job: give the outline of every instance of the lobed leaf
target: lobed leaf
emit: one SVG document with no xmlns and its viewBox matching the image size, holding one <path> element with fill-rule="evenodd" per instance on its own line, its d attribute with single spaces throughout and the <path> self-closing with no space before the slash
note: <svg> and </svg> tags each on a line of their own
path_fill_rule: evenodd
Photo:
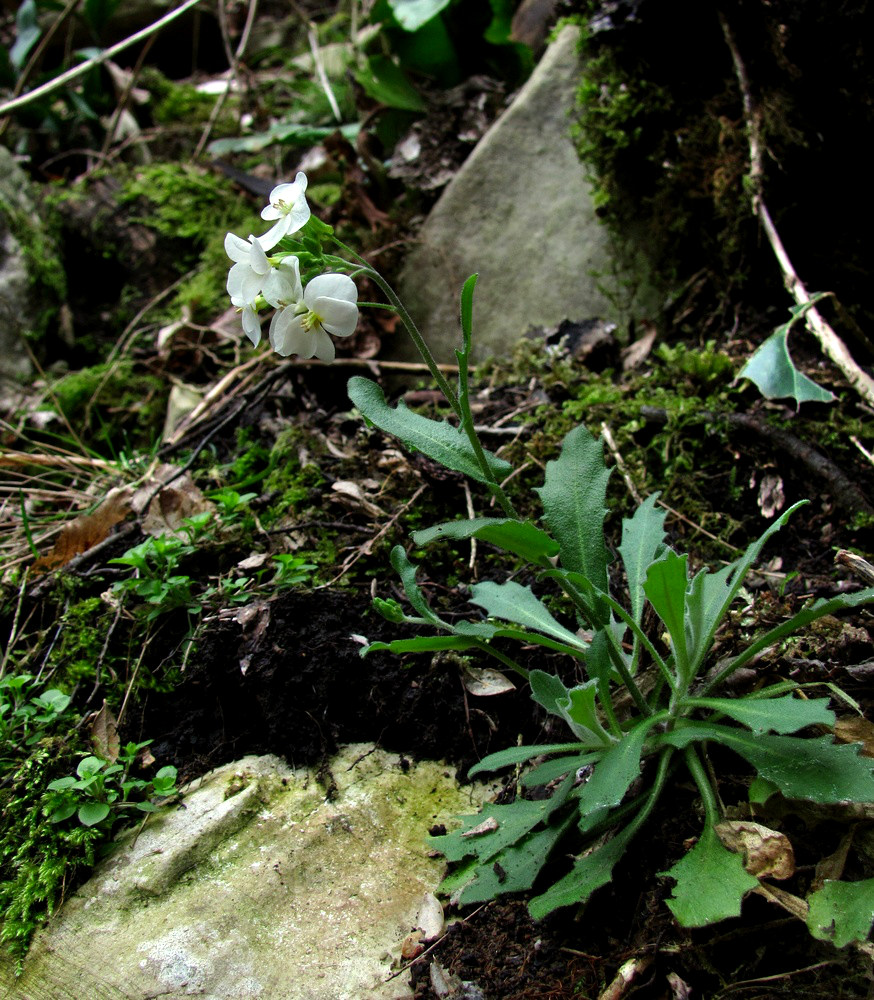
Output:
<svg viewBox="0 0 874 1000">
<path fill-rule="evenodd" d="M 672 896 L 666 903 L 680 924 L 685 927 L 700 927 L 740 914 L 743 896 L 758 885 L 758 879 L 746 872 L 741 855 L 729 851 L 721 842 L 713 827 L 708 825 L 692 850 L 670 869 L 659 874 L 673 878 L 676 882 Z"/>
<path fill-rule="evenodd" d="M 792 733 L 811 725 L 822 724 L 832 726 L 835 720 L 834 713 L 828 709 L 828 698 L 805 700 L 789 695 L 779 698 L 689 698 L 683 703 L 688 706 L 706 708 L 722 713 L 750 728 L 755 735 L 770 731 L 780 734 Z"/>
<path fill-rule="evenodd" d="M 808 929 L 813 936 L 821 940 L 830 941 L 839 949 L 853 942 L 867 941 L 874 920 L 874 879 L 867 879 L 858 882 L 826 881 L 822 888 L 808 898 L 809 910 L 807 920 Z"/>
<path fill-rule="evenodd" d="M 784 796 L 822 803 L 874 801 L 874 778 L 871 761 L 859 756 L 860 745 L 856 744 L 836 745 L 828 735 L 817 740 L 779 735 L 754 735 L 730 727 L 704 722 L 686 722 L 683 726 L 660 736 L 660 741 L 681 749 L 694 741 L 711 740 L 732 749 L 754 766 L 761 776 L 773 782 Z"/>
</svg>

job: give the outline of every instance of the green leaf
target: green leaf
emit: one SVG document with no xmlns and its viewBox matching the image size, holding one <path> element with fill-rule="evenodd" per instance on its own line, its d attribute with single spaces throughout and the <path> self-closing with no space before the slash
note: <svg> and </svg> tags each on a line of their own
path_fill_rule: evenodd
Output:
<svg viewBox="0 0 874 1000">
<path fill-rule="evenodd" d="M 559 907 L 585 902 L 591 894 L 611 880 L 613 868 L 623 855 L 636 830 L 636 826 L 632 823 L 604 845 L 577 859 L 571 871 L 544 893 L 532 899 L 529 904 L 529 912 L 534 919 L 541 919 Z"/>
<path fill-rule="evenodd" d="M 488 542 L 514 554 L 527 561 L 542 564 L 549 558 L 557 554 L 559 550 L 558 544 L 546 533 L 530 522 L 506 518 L 482 518 L 446 522 L 427 529 L 413 532 L 413 538 L 416 544 L 421 546 L 445 539 L 457 541 L 475 538 Z"/>
<path fill-rule="evenodd" d="M 403 547 L 399 545 L 393 548 L 390 558 L 392 566 L 400 576 L 405 593 L 412 606 L 421 616 L 432 624 L 443 627 L 447 627 L 429 606 L 416 581 L 418 567 L 409 560 Z"/>
<path fill-rule="evenodd" d="M 373 381 L 360 377 L 352 377 L 347 388 L 350 399 L 366 419 L 385 432 L 398 438 L 409 447 L 419 450 L 447 468 L 461 473 L 479 482 L 489 482 L 478 463 L 471 444 L 463 432 L 445 421 L 435 421 L 411 412 L 401 400 L 395 408 L 387 404 L 382 389 Z M 496 482 L 506 477 L 512 469 L 509 463 L 486 451 L 484 455 Z"/>
<path fill-rule="evenodd" d="M 355 72 L 355 78 L 369 96 L 382 104 L 405 111 L 422 112 L 427 111 L 427 105 L 410 81 L 403 69 L 392 59 L 384 55 L 375 55 L 367 58 L 366 69 Z"/>
<path fill-rule="evenodd" d="M 822 803 L 874 801 L 874 780 L 871 761 L 859 755 L 859 744 L 835 744 L 828 735 L 817 740 L 778 735 L 754 735 L 729 727 L 703 722 L 687 722 L 672 732 L 660 735 L 660 741 L 681 749 L 694 741 L 712 740 L 735 751 L 755 767 L 761 776 L 773 782 L 784 796 Z"/>
<path fill-rule="evenodd" d="M 740 914 L 743 896 L 758 885 L 758 880 L 745 871 L 742 857 L 725 848 L 712 826 L 708 825 L 694 848 L 670 869 L 659 874 L 675 879 L 676 883 L 671 899 L 667 900 L 667 904 L 680 924 L 686 927 L 700 927 Z"/>
<path fill-rule="evenodd" d="M 450 0 L 387 0 L 395 18 L 405 31 L 414 32 L 437 15 L 449 4 Z"/>
<path fill-rule="evenodd" d="M 813 622 L 827 615 L 874 602 L 874 588 L 867 588 L 853 593 L 839 595 L 828 599 L 821 599 L 757 638 L 730 664 L 729 672 L 736 670 L 754 657 L 762 650 L 772 645 L 784 637 L 794 634 Z"/>
<path fill-rule="evenodd" d="M 604 465 L 602 442 L 594 438 L 582 424 L 570 432 L 564 440 L 559 459 L 547 463 L 544 485 L 538 489 L 545 513 L 544 518 L 551 532 L 560 545 L 561 564 L 565 569 L 580 573 L 601 591 L 608 592 L 607 566 L 608 556 L 604 540 L 603 523 L 607 510 L 605 504 L 606 488 L 610 473 Z"/>
<path fill-rule="evenodd" d="M 97 802 L 83 804 L 78 811 L 78 819 L 82 825 L 90 827 L 102 822 L 109 815 L 110 807 L 105 803 Z"/>
<path fill-rule="evenodd" d="M 516 843 L 500 852 L 489 864 L 477 866 L 474 879 L 463 888 L 459 896 L 459 902 L 464 905 L 491 900 L 502 894 L 525 891 L 530 888 L 546 861 L 555 844 L 565 832 L 570 822 L 568 817 L 564 822 L 554 824 L 527 834 Z"/>
<path fill-rule="evenodd" d="M 596 752 L 554 758 L 536 766 L 522 775 L 521 784 L 527 788 L 547 784 L 564 776 L 571 773 L 577 774 L 581 768 L 586 768 L 600 759 L 602 753 Z"/>
<path fill-rule="evenodd" d="M 805 700 L 789 695 L 779 698 L 689 698 L 684 700 L 685 706 L 708 708 L 726 715 L 751 729 L 755 735 L 769 731 L 781 734 L 793 733 L 807 726 L 816 724 L 833 725 L 835 720 L 834 713 L 828 709 L 828 698 Z"/>
<path fill-rule="evenodd" d="M 210 142 L 207 148 L 212 156 L 223 156 L 229 153 L 244 152 L 258 152 L 274 144 L 298 146 L 312 146 L 321 143 L 324 139 L 338 131 L 348 141 L 354 143 L 360 130 L 360 123 L 325 127 L 289 122 L 281 122 L 271 125 L 267 130 L 250 135 L 218 139 Z"/>
<path fill-rule="evenodd" d="M 751 804 L 764 805 L 772 795 L 776 794 L 779 790 L 774 783 L 764 778 L 758 776 L 751 782 L 748 792 L 748 800 Z"/>
<path fill-rule="evenodd" d="M 601 819 L 602 810 L 612 808 L 620 803 L 631 785 L 640 773 L 640 759 L 646 739 L 652 726 L 659 720 L 654 716 L 640 722 L 625 734 L 620 741 L 606 751 L 601 760 L 595 765 L 594 772 L 587 782 L 579 788 L 577 794 L 581 817 L 580 828 L 584 833 L 589 827 L 586 817 Z"/>
<path fill-rule="evenodd" d="M 645 600 L 643 588 L 649 566 L 660 557 L 664 550 L 666 511 L 655 509 L 658 494 L 653 494 L 638 507 L 631 518 L 622 519 L 622 538 L 618 550 L 625 569 L 628 585 L 632 618 L 638 625 L 641 621 Z"/>
<path fill-rule="evenodd" d="M 686 602 L 688 583 L 688 555 L 679 556 L 669 549 L 662 558 L 649 566 L 644 587 L 644 592 L 654 609 L 665 625 L 671 638 L 681 689 L 686 690 L 691 679 L 686 630 Z"/>
<path fill-rule="evenodd" d="M 525 628 L 530 628 L 550 636 L 573 648 L 584 652 L 588 646 L 578 636 L 558 623 L 546 607 L 533 593 L 530 588 L 511 581 L 500 584 L 488 581 L 472 586 L 470 602 L 486 609 L 487 615 L 515 623 Z"/>
<path fill-rule="evenodd" d="M 472 766 L 468 772 L 468 777 L 473 777 L 478 774 L 497 770 L 503 767 L 517 764 L 538 756 L 554 753 L 564 753 L 578 751 L 584 749 L 586 745 L 576 742 L 523 746 L 516 746 L 488 755 L 476 764 Z"/>
<path fill-rule="evenodd" d="M 741 558 L 716 573 L 699 572 L 692 581 L 687 599 L 692 656 L 689 673 L 694 677 L 710 649 L 717 628 L 727 612 L 751 567 L 772 535 L 779 531 L 793 513 L 809 501 L 804 500 L 796 503 L 781 514 L 763 533 L 759 539 L 750 544 Z M 721 674 L 706 685 L 704 693 L 710 690 L 725 674 Z M 734 670 L 739 662 L 735 660 L 727 674 Z"/>
<path fill-rule="evenodd" d="M 799 404 L 808 401 L 821 402 L 831 402 L 835 398 L 833 394 L 819 386 L 796 368 L 788 351 L 788 335 L 793 325 L 801 319 L 809 309 L 829 293 L 816 293 L 807 304 L 791 308 L 792 318 L 777 328 L 754 353 L 741 371 L 739 377 L 750 379 L 767 399 L 791 397 Z"/>
<path fill-rule="evenodd" d="M 565 803 L 572 782 L 568 777 L 550 798 L 536 801 L 520 799 L 505 805 L 487 804 L 479 814 L 459 817 L 463 827 L 448 834 L 427 838 L 427 843 L 440 852 L 450 861 L 459 861 L 468 856 L 475 856 L 482 862 L 490 861 L 503 850 L 516 843 L 539 824 L 548 821 L 553 812 Z M 483 829 L 477 833 L 472 831 Z"/>
<path fill-rule="evenodd" d="M 866 941 L 874 921 L 874 878 L 856 882 L 826 881 L 822 888 L 808 898 L 809 908 L 807 923 L 810 933 L 818 939 L 832 942 L 839 949 L 851 943 Z"/>
<path fill-rule="evenodd" d="M 474 639 L 452 634 L 454 635 L 421 636 L 408 639 L 401 639 L 388 642 L 376 641 L 361 649 L 360 654 L 363 658 L 372 652 L 383 651 L 399 655 L 410 653 L 429 652 L 437 652 L 449 650 L 461 651 L 476 647 L 478 642 Z"/>
<path fill-rule="evenodd" d="M 9 59 L 16 73 L 20 73 L 30 52 L 38 40 L 42 32 L 38 22 L 38 12 L 35 0 L 23 0 L 18 9 L 16 17 L 16 39 L 9 52 Z"/>
<path fill-rule="evenodd" d="M 531 671 L 528 678 L 533 699 L 550 713 L 566 721 L 574 733 L 584 744 L 586 748 L 597 748 L 609 745 L 612 739 L 602 726 L 598 718 L 596 708 L 596 682 L 593 680 L 568 690 L 557 676 L 536 669 Z"/>
</svg>

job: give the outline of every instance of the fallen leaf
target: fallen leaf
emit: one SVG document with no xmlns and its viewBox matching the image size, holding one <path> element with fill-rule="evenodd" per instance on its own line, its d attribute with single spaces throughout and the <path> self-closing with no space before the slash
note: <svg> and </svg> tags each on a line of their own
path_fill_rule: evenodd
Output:
<svg viewBox="0 0 874 1000">
<path fill-rule="evenodd" d="M 147 507 L 141 521 L 143 533 L 153 536 L 168 535 L 182 536 L 182 524 L 184 520 L 208 510 L 212 510 L 213 506 L 203 495 L 187 472 L 180 475 L 177 467 L 163 464 L 156 472 L 154 477 L 137 491 L 130 502 L 134 510 L 141 511 Z"/>
<path fill-rule="evenodd" d="M 102 707 L 94 716 L 91 722 L 91 740 L 95 756 L 107 761 L 111 764 L 117 760 L 119 754 L 120 744 L 117 729 L 117 720 L 104 699 Z"/>
<path fill-rule="evenodd" d="M 76 556 L 87 551 L 108 537 L 113 527 L 125 519 L 131 511 L 131 500 L 132 492 L 129 486 L 110 490 L 102 502 L 92 513 L 81 515 L 64 527 L 50 552 L 36 560 L 32 571 L 41 572 L 63 566 Z"/>
<path fill-rule="evenodd" d="M 388 515 L 381 508 L 366 497 L 358 484 L 354 482 L 338 480 L 333 483 L 331 489 L 336 493 L 343 497 L 347 497 L 352 499 L 370 515 L 376 517 L 387 517 Z"/>
<path fill-rule="evenodd" d="M 444 927 L 444 912 L 441 904 L 435 895 L 427 891 L 423 896 L 416 922 L 416 926 L 421 932 L 422 940 L 427 943 L 435 940 L 442 935 Z"/>
<path fill-rule="evenodd" d="M 640 366 L 650 353 L 655 342 L 657 334 L 657 327 L 653 324 L 647 324 L 643 335 L 621 351 L 622 365 L 623 371 L 630 371 Z"/>
<path fill-rule="evenodd" d="M 758 505 L 764 518 L 769 520 L 785 506 L 785 496 L 782 478 L 777 474 L 769 472 L 763 475 L 760 484 L 758 498 Z"/>
<path fill-rule="evenodd" d="M 854 715 L 836 719 L 834 727 L 834 734 L 837 741 L 841 743 L 862 743 L 861 755 L 870 758 L 874 757 L 874 724 L 859 716 Z"/>
<path fill-rule="evenodd" d="M 742 853 L 744 857 L 744 867 L 748 873 L 759 878 L 770 877 L 781 879 L 789 878 L 795 871 L 794 851 L 788 838 L 782 833 L 751 821 L 726 821 L 716 825 L 715 830 L 724 846 L 735 853 Z"/>
<path fill-rule="evenodd" d="M 514 684 L 502 672 L 489 668 L 479 668 L 471 666 L 467 666 L 463 669 L 462 680 L 467 691 L 476 696 L 485 697 L 492 696 L 508 692 L 516 689 Z"/>
<path fill-rule="evenodd" d="M 418 957 L 426 949 L 422 941 L 422 932 L 419 930 L 415 930 L 406 937 L 401 946 L 401 958 L 406 961 L 410 961 Z"/>
<path fill-rule="evenodd" d="M 499 825 L 498 821 L 493 817 L 489 817 L 484 821 L 471 829 L 461 833 L 460 837 L 469 837 L 476 836 L 493 831 L 498 829 Z"/>
</svg>

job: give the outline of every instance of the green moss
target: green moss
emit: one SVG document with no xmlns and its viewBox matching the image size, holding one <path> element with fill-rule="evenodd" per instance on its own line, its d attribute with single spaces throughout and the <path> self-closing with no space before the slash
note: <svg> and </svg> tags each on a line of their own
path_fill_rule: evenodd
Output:
<svg viewBox="0 0 874 1000">
<path fill-rule="evenodd" d="M 60 741 L 50 741 L 40 747 L 22 763 L 0 790 L 0 813 L 4 817 L 0 835 L 0 938 L 19 959 L 23 959 L 34 931 L 52 914 L 79 871 L 94 864 L 96 849 L 103 835 L 99 830 L 78 825 L 51 824 L 43 811 L 43 795 L 49 782 L 71 772 L 75 766 L 73 755 Z"/>
<path fill-rule="evenodd" d="M 123 360 L 109 364 L 101 364 L 67 374 L 52 385 L 50 400 L 64 415 L 79 437 L 96 450 L 113 457 L 124 451 L 130 454 L 132 449 L 151 450 L 162 430 L 169 389 L 165 380 L 138 370 L 133 361 Z M 137 413 L 136 421 L 129 420 L 131 412 Z"/>
<path fill-rule="evenodd" d="M 102 654 L 111 615 L 105 602 L 100 597 L 90 597 L 70 605 L 64 613 L 60 622 L 61 629 L 59 639 L 52 651 L 49 662 L 56 671 L 53 675 L 53 682 L 56 686 L 69 691 L 80 682 L 95 682 L 97 666 Z"/>
</svg>

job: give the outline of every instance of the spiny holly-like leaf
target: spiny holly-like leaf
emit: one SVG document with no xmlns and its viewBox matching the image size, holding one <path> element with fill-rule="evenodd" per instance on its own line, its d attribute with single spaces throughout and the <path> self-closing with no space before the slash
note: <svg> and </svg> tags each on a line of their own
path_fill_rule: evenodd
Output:
<svg viewBox="0 0 874 1000">
<path fill-rule="evenodd" d="M 347 386 L 349 398 L 366 419 L 385 432 L 398 438 L 407 446 L 422 452 L 449 469 L 459 472 L 479 482 L 488 481 L 477 460 L 469 440 L 463 432 L 445 421 L 432 420 L 410 411 L 401 400 L 396 407 L 388 406 L 381 388 L 374 381 L 360 377 L 352 377 Z M 485 451 L 486 461 L 496 481 L 506 477 L 512 469 L 509 463 Z"/>
<path fill-rule="evenodd" d="M 809 908 L 807 926 L 813 936 L 821 940 L 831 941 L 836 947 L 841 948 L 852 942 L 867 940 L 874 918 L 874 878 L 857 882 L 826 881 L 822 888 L 808 898 Z"/>
<path fill-rule="evenodd" d="M 811 725 L 822 724 L 832 726 L 835 719 L 834 713 L 828 709 L 828 698 L 805 700 L 789 695 L 778 698 L 687 698 L 683 704 L 706 708 L 722 713 L 750 728 L 756 734 L 770 731 L 780 734 L 789 734 Z"/>
<path fill-rule="evenodd" d="M 695 847 L 668 871 L 659 873 L 677 880 L 672 897 L 667 904 L 680 924 L 687 927 L 703 926 L 740 914 L 743 896 L 758 885 L 758 880 L 744 869 L 743 858 L 724 847 L 712 826 L 707 826 Z"/>
<path fill-rule="evenodd" d="M 547 463 L 544 485 L 538 489 L 544 509 L 544 518 L 552 534 L 560 545 L 561 563 L 564 568 L 582 574 L 596 587 L 606 592 L 608 588 L 607 572 L 608 556 L 604 540 L 603 523 L 607 510 L 605 506 L 606 488 L 610 473 L 604 465 L 602 442 L 594 438 L 582 424 L 570 432 L 564 440 L 559 459 Z"/>
<path fill-rule="evenodd" d="M 519 556 L 524 560 L 536 563 L 542 562 L 558 553 L 558 544 L 546 533 L 531 523 L 507 518 L 483 518 L 447 522 L 424 530 L 413 532 L 413 539 L 417 545 L 426 545 L 443 539 L 460 540 L 475 538 L 488 542 Z"/>
</svg>

